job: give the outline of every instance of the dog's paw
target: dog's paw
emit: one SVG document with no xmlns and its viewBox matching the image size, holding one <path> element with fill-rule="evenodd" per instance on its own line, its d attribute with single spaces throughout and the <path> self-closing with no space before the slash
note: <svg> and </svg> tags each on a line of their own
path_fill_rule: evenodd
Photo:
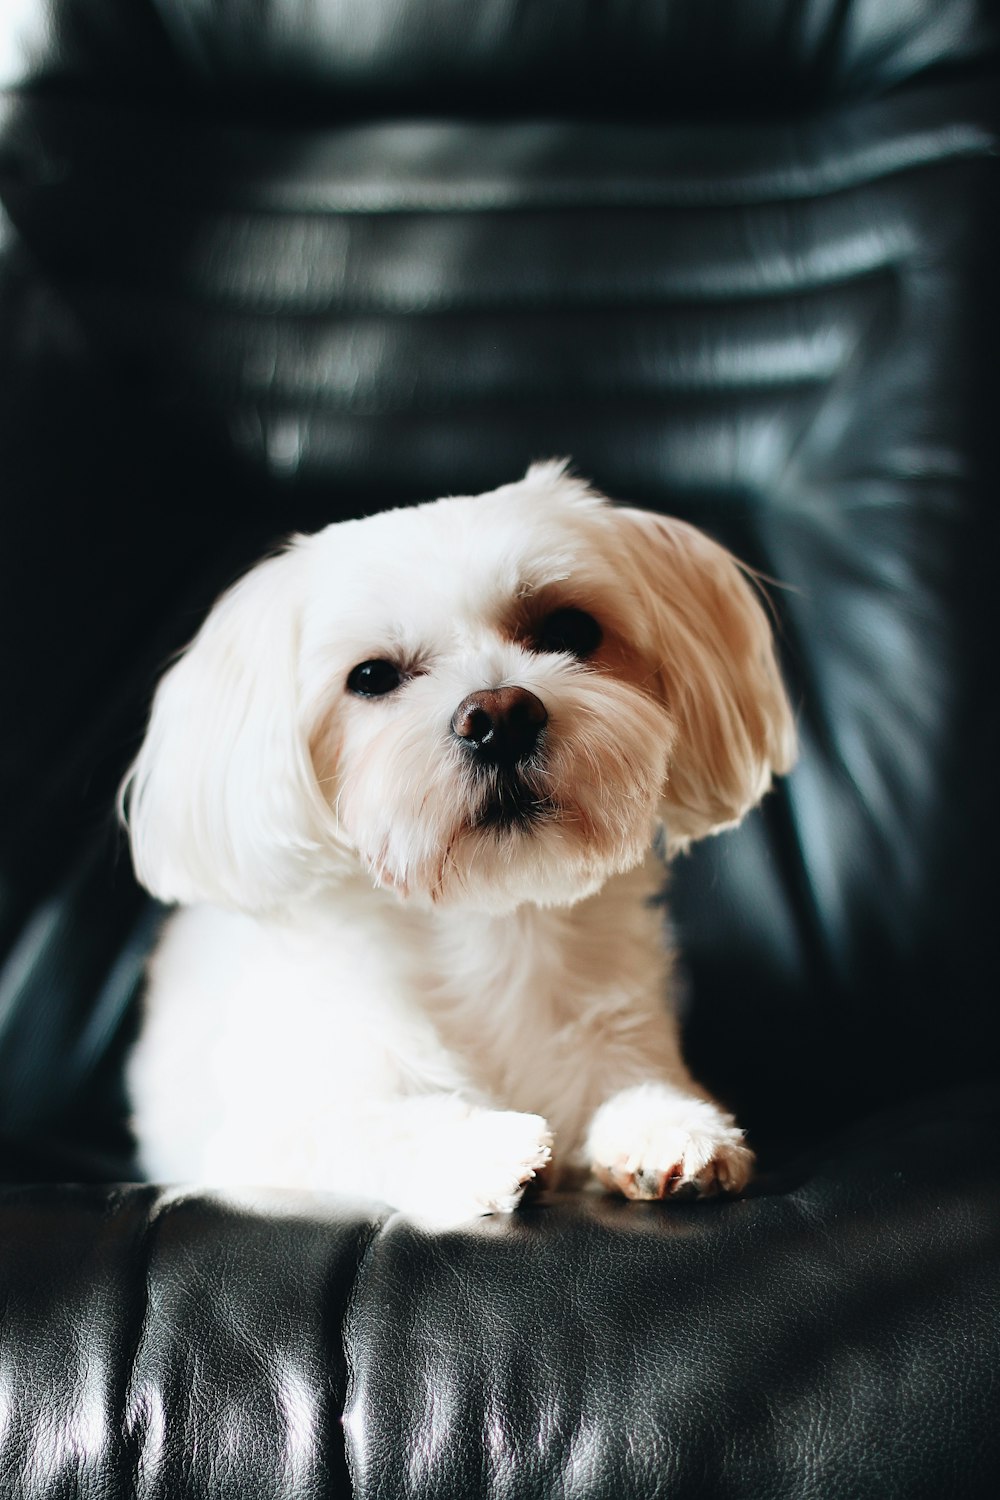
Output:
<svg viewBox="0 0 1000 1500">
<path fill-rule="evenodd" d="M 444 1176 L 424 1195 L 418 1210 L 421 1216 L 439 1225 L 453 1225 L 487 1214 L 510 1212 L 518 1206 L 527 1184 L 544 1170 L 552 1158 L 553 1137 L 546 1121 L 541 1116 L 518 1112 L 475 1109 L 456 1127 L 449 1145 L 449 1159 L 444 1167 Z"/>
<path fill-rule="evenodd" d="M 507 1111 L 483 1111 L 470 1121 L 469 1141 L 472 1157 L 468 1170 L 467 1185 L 471 1187 L 480 1212 L 507 1212 L 516 1207 L 528 1182 L 546 1167 L 552 1158 L 553 1136 L 545 1120 L 538 1115 Z"/>
<path fill-rule="evenodd" d="M 655 1200 L 670 1197 L 707 1197 L 722 1193 L 738 1193 L 747 1185 L 755 1160 L 733 1118 L 712 1102 L 683 1094 L 668 1085 L 651 1083 L 624 1090 L 598 1108 L 588 1133 L 586 1151 L 592 1172 L 605 1187 L 633 1199 Z"/>
</svg>

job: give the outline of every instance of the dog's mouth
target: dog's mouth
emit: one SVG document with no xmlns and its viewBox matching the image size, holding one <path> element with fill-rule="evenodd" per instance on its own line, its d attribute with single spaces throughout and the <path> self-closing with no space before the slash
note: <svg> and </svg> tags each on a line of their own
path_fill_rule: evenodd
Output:
<svg viewBox="0 0 1000 1500">
<path fill-rule="evenodd" d="M 528 832 L 556 812 L 556 805 L 551 797 L 541 795 L 516 773 L 491 776 L 483 802 L 473 820 L 473 828 L 502 832 Z"/>
</svg>

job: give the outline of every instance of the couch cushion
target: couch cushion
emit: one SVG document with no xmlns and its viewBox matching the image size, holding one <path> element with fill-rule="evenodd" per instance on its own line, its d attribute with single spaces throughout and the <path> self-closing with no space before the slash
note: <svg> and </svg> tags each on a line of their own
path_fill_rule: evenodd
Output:
<svg viewBox="0 0 1000 1500">
<path fill-rule="evenodd" d="M 736 1203 L 636 1205 L 599 1197 L 553 1199 L 443 1235 L 367 1206 L 286 1193 L 223 1195 L 145 1188 L 0 1188 L 0 1283 L 4 1290 L 0 1470 L 10 1494 L 183 1500 L 208 1495 L 254 1500 L 354 1494 L 360 1500 L 592 1497 L 763 1500 L 849 1495 L 860 1500 L 993 1497 L 1000 1479 L 1000 1437 L 992 1394 L 1000 1347 L 1000 1193 L 993 1164 L 1000 1146 L 1000 1110 L 995 1092 L 962 1093 L 873 1119 Z"/>
</svg>

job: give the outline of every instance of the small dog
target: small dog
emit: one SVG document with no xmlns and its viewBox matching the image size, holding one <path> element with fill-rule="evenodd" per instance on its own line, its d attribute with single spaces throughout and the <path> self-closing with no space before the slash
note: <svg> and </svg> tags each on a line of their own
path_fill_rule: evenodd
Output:
<svg viewBox="0 0 1000 1500">
<path fill-rule="evenodd" d="M 656 833 L 668 855 L 741 819 L 794 759 L 794 731 L 765 612 L 743 568 L 721 547 L 684 522 L 614 505 L 552 461 L 487 495 L 441 500 L 298 536 L 226 592 L 157 690 L 147 736 L 123 789 L 136 872 L 155 897 L 177 904 L 151 963 L 144 1024 L 128 1069 L 135 1128 L 145 1169 L 155 1178 L 332 1189 L 376 1197 L 442 1225 L 515 1207 L 535 1174 L 566 1183 L 592 1172 L 609 1190 L 644 1199 L 741 1191 L 754 1159 L 732 1117 L 687 1073 L 669 1004 L 671 963 L 656 895 L 663 880 Z"/>
</svg>

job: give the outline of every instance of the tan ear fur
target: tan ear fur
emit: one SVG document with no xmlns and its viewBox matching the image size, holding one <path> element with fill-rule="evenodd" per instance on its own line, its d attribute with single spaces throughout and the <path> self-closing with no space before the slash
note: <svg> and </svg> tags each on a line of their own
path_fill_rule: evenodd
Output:
<svg viewBox="0 0 1000 1500">
<path fill-rule="evenodd" d="M 627 550 L 630 577 L 651 627 L 654 686 L 674 720 L 677 732 L 663 802 L 670 846 L 681 849 L 695 839 L 737 823 L 766 794 L 773 775 L 789 771 L 796 755 L 793 719 L 775 655 L 771 626 L 758 589 L 731 553 L 696 528 L 680 520 L 626 507 L 613 511 Z"/>
</svg>

